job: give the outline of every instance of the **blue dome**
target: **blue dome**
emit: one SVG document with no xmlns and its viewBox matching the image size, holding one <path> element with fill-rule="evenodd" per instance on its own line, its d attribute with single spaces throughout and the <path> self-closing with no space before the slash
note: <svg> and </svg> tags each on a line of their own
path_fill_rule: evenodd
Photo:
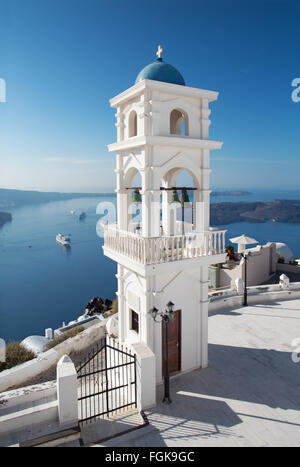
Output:
<svg viewBox="0 0 300 467">
<path fill-rule="evenodd" d="M 181 85 L 185 85 L 185 81 L 179 71 L 171 65 L 167 63 L 163 62 L 162 58 L 158 58 L 155 62 L 151 63 L 141 70 L 136 79 L 135 84 L 145 79 L 153 80 L 175 84 Z"/>
</svg>

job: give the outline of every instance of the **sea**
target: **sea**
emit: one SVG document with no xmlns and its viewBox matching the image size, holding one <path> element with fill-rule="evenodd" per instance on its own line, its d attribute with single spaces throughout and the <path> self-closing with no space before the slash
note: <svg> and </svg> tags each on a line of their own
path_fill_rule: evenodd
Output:
<svg viewBox="0 0 300 467">
<path fill-rule="evenodd" d="M 9 209 L 13 216 L 13 221 L 0 228 L 0 337 L 8 341 L 21 340 L 30 335 L 43 335 L 46 328 L 56 328 L 75 319 L 84 311 L 85 305 L 93 296 L 114 299 L 117 286 L 115 262 L 105 257 L 102 250 L 103 240 L 101 220 L 115 221 L 115 195 L 107 195 L 98 197 L 81 198 L 52 202 Z M 240 222 L 217 227 L 227 229 L 227 244 L 230 238 L 243 234 L 253 237 L 261 244 L 270 241 L 287 243 L 296 258 L 300 258 L 300 224 L 292 224 L 275 222 L 257 223 Z M 249 190 L 250 194 L 239 196 L 213 196 L 210 202 L 265 201 L 272 201 L 276 199 L 300 199 L 300 190 Z M 57 233 L 71 234 L 72 245 L 69 249 L 56 243 Z M 80 221 L 78 214 L 84 210 L 86 217 Z"/>
</svg>

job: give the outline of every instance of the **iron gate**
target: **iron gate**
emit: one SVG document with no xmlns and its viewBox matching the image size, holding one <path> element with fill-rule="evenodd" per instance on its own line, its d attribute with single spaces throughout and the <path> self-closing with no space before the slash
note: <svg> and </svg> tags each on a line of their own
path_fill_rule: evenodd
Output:
<svg viewBox="0 0 300 467">
<path fill-rule="evenodd" d="M 97 418 L 102 418 L 121 411 L 126 408 L 137 408 L 136 363 L 136 357 L 129 349 L 125 348 L 112 338 L 107 337 L 102 339 L 93 351 L 89 353 L 86 359 L 77 367 L 79 412 L 79 423 L 87 422 Z"/>
</svg>

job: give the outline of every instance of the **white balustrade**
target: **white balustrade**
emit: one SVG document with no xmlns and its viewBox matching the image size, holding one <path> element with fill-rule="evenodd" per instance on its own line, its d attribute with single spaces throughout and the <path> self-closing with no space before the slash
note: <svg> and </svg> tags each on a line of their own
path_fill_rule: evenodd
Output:
<svg viewBox="0 0 300 467">
<path fill-rule="evenodd" d="M 188 222 L 176 221 L 175 227 L 176 231 L 176 234 L 180 235 L 184 235 L 190 233 L 192 233 L 194 225 Z"/>
<path fill-rule="evenodd" d="M 214 230 L 201 233 L 191 232 L 181 235 L 154 237 L 142 237 L 141 235 L 119 229 L 116 224 L 110 224 L 105 226 L 104 231 L 104 247 L 107 249 L 125 256 L 132 260 L 144 265 L 162 263 L 197 257 L 220 254 L 225 252 L 225 236 L 226 230 Z"/>
</svg>

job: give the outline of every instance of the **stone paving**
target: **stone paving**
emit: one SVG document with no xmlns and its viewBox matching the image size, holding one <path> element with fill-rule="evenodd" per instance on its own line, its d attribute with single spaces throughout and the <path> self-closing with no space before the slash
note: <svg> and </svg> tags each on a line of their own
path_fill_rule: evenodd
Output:
<svg viewBox="0 0 300 467">
<path fill-rule="evenodd" d="M 105 446 L 178 446 L 182 447 L 205 446 L 300 446 L 300 363 L 296 364 L 292 360 L 292 340 L 300 337 L 300 300 L 291 300 L 236 309 L 229 311 L 217 312 L 209 317 L 209 368 L 173 378 L 171 382 L 172 404 L 168 405 L 160 403 L 154 409 L 146 412 L 150 425 L 131 434 L 108 441 Z M 157 395 L 160 402 L 162 396 L 162 387 Z"/>
</svg>

